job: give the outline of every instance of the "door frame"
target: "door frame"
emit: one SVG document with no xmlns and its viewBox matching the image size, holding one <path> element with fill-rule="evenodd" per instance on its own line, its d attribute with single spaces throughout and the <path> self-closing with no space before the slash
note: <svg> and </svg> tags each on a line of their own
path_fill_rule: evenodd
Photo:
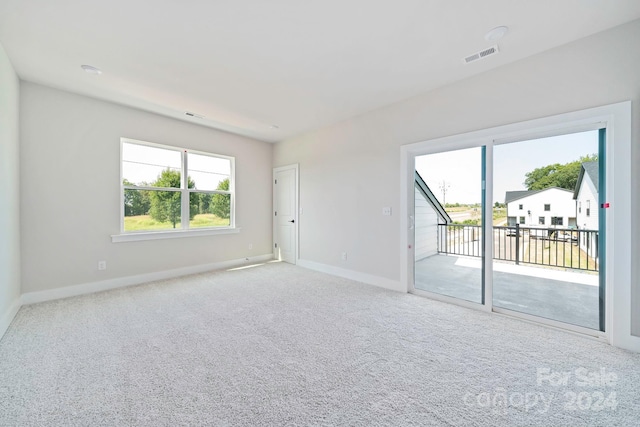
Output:
<svg viewBox="0 0 640 427">
<path fill-rule="evenodd" d="M 294 236 L 295 247 L 294 264 L 297 264 L 299 257 L 299 163 L 273 168 L 272 177 L 272 248 L 274 259 L 278 259 L 276 247 L 277 226 L 275 214 L 276 199 L 277 195 L 276 174 L 282 171 L 293 169 L 295 170 L 295 184 L 294 207 L 295 214 L 294 217 L 295 220 L 294 227 L 295 238 Z"/>
<path fill-rule="evenodd" d="M 631 208 L 629 200 L 631 185 L 629 178 L 631 171 L 631 102 L 619 103 L 466 133 L 404 145 L 401 149 L 400 206 L 400 236 L 401 282 L 410 293 L 414 284 L 413 257 L 414 238 L 413 231 L 413 181 L 416 156 L 431 153 L 481 146 L 487 146 L 487 163 L 486 200 L 493 200 L 493 146 L 501 144 L 602 128 L 606 128 L 607 139 L 606 150 L 606 192 L 610 206 L 607 213 L 606 234 L 606 266 L 605 277 L 606 285 L 605 332 L 594 334 L 619 347 L 640 350 L 640 337 L 631 335 L 631 237 L 629 231 L 631 224 Z M 525 320 L 534 320 L 539 323 L 583 333 L 588 332 L 559 322 L 546 322 L 539 319 L 532 319 L 492 307 L 491 289 L 493 245 L 485 241 L 485 264 L 486 296 L 485 304 L 461 303 L 453 298 L 440 298 L 452 303 L 482 310 L 512 315 Z M 491 203 L 485 203 L 485 217 L 491 218 Z M 490 239 L 490 234 L 485 233 L 485 239 Z"/>
</svg>

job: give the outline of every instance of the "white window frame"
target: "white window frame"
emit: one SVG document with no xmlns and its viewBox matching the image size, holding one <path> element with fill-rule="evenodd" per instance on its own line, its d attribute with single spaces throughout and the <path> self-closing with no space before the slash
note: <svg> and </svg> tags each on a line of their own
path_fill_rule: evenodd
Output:
<svg viewBox="0 0 640 427">
<path fill-rule="evenodd" d="M 235 218 L 235 161 L 234 157 L 180 147 L 127 138 L 120 138 L 120 186 L 120 233 L 111 236 L 112 242 L 116 243 L 132 241 L 152 240 L 236 233 L 240 232 L 240 228 L 236 227 Z M 181 156 L 181 188 L 168 188 L 137 186 L 124 186 L 123 181 L 123 165 L 122 150 L 125 143 L 133 144 L 180 152 Z M 173 191 L 181 193 L 181 227 L 169 230 L 155 230 L 125 231 L 124 226 L 125 213 L 124 202 L 124 194 L 126 189 L 158 191 Z M 229 191 L 188 189 L 188 153 L 230 160 Z M 230 211 L 229 226 L 223 227 L 189 228 L 190 193 L 230 194 Z"/>
</svg>

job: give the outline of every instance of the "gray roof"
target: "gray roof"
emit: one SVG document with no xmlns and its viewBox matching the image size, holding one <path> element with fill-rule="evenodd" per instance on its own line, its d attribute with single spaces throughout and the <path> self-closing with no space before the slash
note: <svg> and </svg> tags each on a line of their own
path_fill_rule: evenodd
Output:
<svg viewBox="0 0 640 427">
<path fill-rule="evenodd" d="M 514 201 L 534 194 L 552 189 L 556 189 L 566 191 L 571 193 L 573 191 L 554 186 L 539 190 L 521 191 L 507 191 L 505 194 L 505 204 L 507 204 Z"/>
<path fill-rule="evenodd" d="M 586 162 L 582 163 L 576 186 L 574 190 L 574 194 L 573 198 L 577 199 L 581 184 L 585 174 L 589 177 L 593 184 L 595 188 L 596 192 L 599 192 L 599 161 L 593 161 L 591 162 Z"/>
<path fill-rule="evenodd" d="M 426 183 L 417 171 L 415 171 L 415 184 L 418 188 L 420 192 L 424 195 L 427 201 L 429 202 L 439 215 L 440 217 L 444 219 L 447 224 L 450 224 L 452 221 L 450 217 L 444 208 L 432 192 Z"/>
<path fill-rule="evenodd" d="M 505 194 L 505 204 L 509 203 L 513 201 L 536 193 L 542 190 L 534 190 L 530 191 L 524 190 L 526 191 L 507 191 Z"/>
</svg>

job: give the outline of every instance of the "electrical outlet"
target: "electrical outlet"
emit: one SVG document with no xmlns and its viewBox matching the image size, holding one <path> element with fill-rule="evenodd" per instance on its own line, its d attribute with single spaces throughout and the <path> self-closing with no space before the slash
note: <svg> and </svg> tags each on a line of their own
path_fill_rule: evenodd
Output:
<svg viewBox="0 0 640 427">
<path fill-rule="evenodd" d="M 106 261 L 98 261 L 98 270 L 102 271 L 107 269 L 107 265 Z"/>
<path fill-rule="evenodd" d="M 347 252 L 342 252 L 341 255 L 341 260 L 343 261 L 347 261 Z"/>
<path fill-rule="evenodd" d="M 391 216 L 391 211 L 392 213 L 391 207 L 383 207 L 382 210 L 382 215 L 387 216 Z"/>
</svg>

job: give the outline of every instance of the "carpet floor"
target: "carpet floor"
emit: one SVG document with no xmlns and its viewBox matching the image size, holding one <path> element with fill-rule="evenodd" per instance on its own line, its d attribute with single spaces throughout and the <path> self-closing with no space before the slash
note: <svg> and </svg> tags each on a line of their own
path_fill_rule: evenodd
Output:
<svg viewBox="0 0 640 427">
<path fill-rule="evenodd" d="M 368 426 L 639 426 L 640 418 L 640 355 L 614 348 L 599 341 L 516 320 L 378 288 L 281 263 L 271 263 L 250 268 L 213 272 L 22 307 L 0 344 L 0 426 L 166 426 L 199 425 L 224 426 L 337 425 Z"/>
</svg>

